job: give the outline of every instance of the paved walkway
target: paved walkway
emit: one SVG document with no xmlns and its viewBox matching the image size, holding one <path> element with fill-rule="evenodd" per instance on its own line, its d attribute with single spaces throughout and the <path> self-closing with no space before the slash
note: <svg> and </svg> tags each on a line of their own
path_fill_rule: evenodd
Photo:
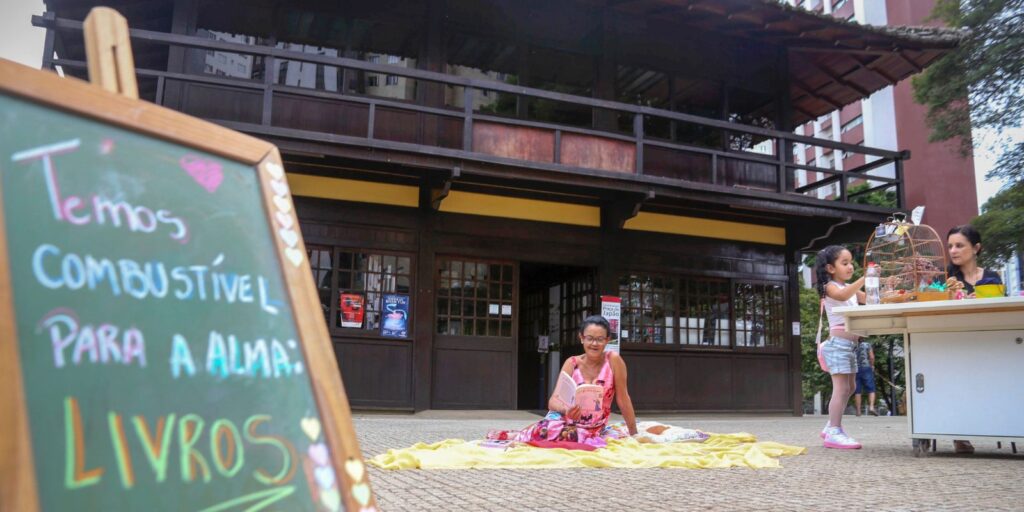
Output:
<svg viewBox="0 0 1024 512">
<path fill-rule="evenodd" d="M 823 449 L 817 435 L 825 420 L 818 417 L 656 415 L 642 418 L 714 432 L 750 432 L 762 439 L 809 447 L 806 455 L 782 458 L 782 469 L 751 470 L 742 468 L 702 470 L 673 469 L 427 470 L 384 471 L 371 467 L 371 482 L 382 510 L 667 510 L 1007 510 L 1024 511 L 1024 454 L 1013 455 L 1007 446 L 999 451 L 994 444 L 976 443 L 975 455 L 953 455 L 951 443 L 942 443 L 935 454 L 922 458 L 913 457 L 904 417 L 854 417 L 843 420 L 847 431 L 865 445 L 864 450 L 844 452 Z M 368 458 L 392 448 L 405 447 L 419 441 L 432 442 L 448 438 L 476 439 L 492 428 L 515 429 L 540 418 L 533 414 L 514 411 L 428 411 L 414 415 L 355 414 L 355 425 L 364 454 Z"/>
</svg>

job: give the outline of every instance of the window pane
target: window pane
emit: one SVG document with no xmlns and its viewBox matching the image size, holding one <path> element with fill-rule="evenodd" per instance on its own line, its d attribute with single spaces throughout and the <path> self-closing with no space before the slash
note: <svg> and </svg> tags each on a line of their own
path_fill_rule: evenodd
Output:
<svg viewBox="0 0 1024 512">
<path fill-rule="evenodd" d="M 353 254 L 350 252 L 339 252 L 339 268 L 346 269 L 353 269 Z"/>
<path fill-rule="evenodd" d="M 501 316 L 502 304 L 510 305 L 514 291 L 512 282 L 501 283 L 506 268 L 510 280 L 512 276 L 512 266 L 492 263 L 478 260 L 452 260 L 442 259 L 438 264 L 439 269 L 443 269 L 439 281 L 439 297 L 442 295 L 446 276 L 449 289 L 449 311 L 438 309 L 437 313 L 439 321 L 443 317 L 447 318 L 450 333 L 475 336 L 500 336 L 502 332 L 501 322 L 508 322 L 511 327 L 512 315 Z M 459 319 L 458 329 L 451 327 Z"/>
<path fill-rule="evenodd" d="M 400 276 L 396 278 L 396 284 L 395 288 L 398 293 L 409 294 L 411 289 L 410 282 L 410 278 L 406 276 Z"/>
<path fill-rule="evenodd" d="M 785 306 L 783 285 L 770 283 L 736 283 L 734 288 L 735 298 L 735 314 L 736 346 L 756 348 L 779 348 L 785 346 L 786 335 L 785 330 Z"/>
</svg>

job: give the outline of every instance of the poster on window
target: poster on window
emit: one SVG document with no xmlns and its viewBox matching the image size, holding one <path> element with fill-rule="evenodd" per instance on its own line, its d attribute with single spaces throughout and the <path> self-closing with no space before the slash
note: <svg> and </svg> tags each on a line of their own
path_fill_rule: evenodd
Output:
<svg viewBox="0 0 1024 512">
<path fill-rule="evenodd" d="M 365 298 L 363 294 L 355 293 L 341 293 L 339 301 L 339 310 L 341 317 L 341 326 L 351 328 L 361 328 L 363 324 L 363 320 L 365 311 Z"/>
<path fill-rule="evenodd" d="M 408 338 L 409 302 L 409 295 L 395 294 L 384 294 L 382 301 L 383 321 L 381 325 L 381 335 L 386 337 L 401 338 Z"/>
<path fill-rule="evenodd" d="M 605 351 L 620 353 L 620 346 L 619 342 L 620 338 L 621 300 L 618 296 L 601 296 L 601 315 L 608 320 L 611 328 L 609 335 L 610 339 L 606 346 Z"/>
</svg>

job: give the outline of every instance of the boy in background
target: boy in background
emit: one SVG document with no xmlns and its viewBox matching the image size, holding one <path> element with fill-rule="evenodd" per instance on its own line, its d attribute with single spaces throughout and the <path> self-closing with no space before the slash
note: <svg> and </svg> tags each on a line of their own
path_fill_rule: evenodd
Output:
<svg viewBox="0 0 1024 512">
<path fill-rule="evenodd" d="M 875 377 L 873 370 L 875 359 L 871 343 L 863 339 L 858 345 L 855 352 L 858 366 L 856 377 L 856 389 L 854 394 L 855 412 L 856 416 L 861 416 L 862 394 L 865 390 L 868 394 L 868 406 L 867 413 L 875 416 L 879 416 L 875 407 L 876 394 Z"/>
</svg>

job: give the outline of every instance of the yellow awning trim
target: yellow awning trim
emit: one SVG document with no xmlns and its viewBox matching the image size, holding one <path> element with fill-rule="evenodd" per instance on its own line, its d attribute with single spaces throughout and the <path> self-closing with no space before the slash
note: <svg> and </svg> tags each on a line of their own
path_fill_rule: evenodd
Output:
<svg viewBox="0 0 1024 512">
<path fill-rule="evenodd" d="M 288 173 L 287 178 L 293 196 L 300 196 L 348 201 L 383 204 L 408 207 L 419 207 L 419 189 L 415 186 L 387 184 L 383 183 Z"/>
<path fill-rule="evenodd" d="M 644 212 L 640 212 L 637 216 L 626 221 L 624 229 L 723 239 L 770 244 L 775 245 L 785 245 L 786 239 L 785 228 L 745 223 Z"/>
<path fill-rule="evenodd" d="M 444 212 L 488 216 L 596 227 L 600 227 L 600 211 L 598 207 L 539 200 L 518 198 L 460 191 L 451 191 L 441 204 L 440 211 Z"/>
</svg>

